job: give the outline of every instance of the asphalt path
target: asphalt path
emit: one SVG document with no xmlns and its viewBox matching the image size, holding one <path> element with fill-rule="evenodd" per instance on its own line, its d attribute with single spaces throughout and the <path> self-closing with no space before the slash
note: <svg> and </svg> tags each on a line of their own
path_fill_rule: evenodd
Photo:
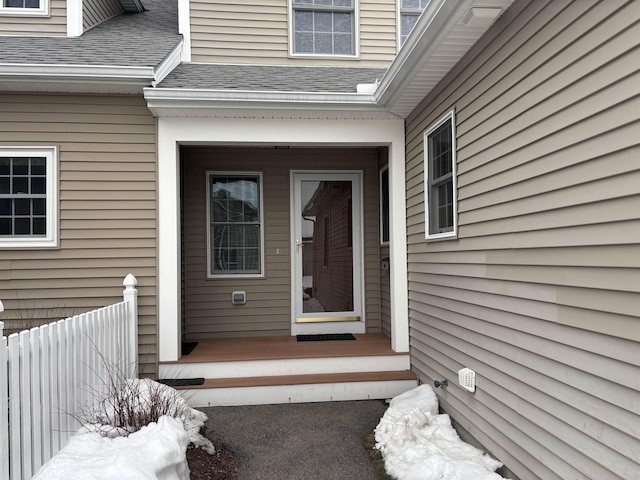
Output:
<svg viewBox="0 0 640 480">
<path fill-rule="evenodd" d="M 200 408 L 209 418 L 205 426 L 207 437 L 224 442 L 240 458 L 239 480 L 375 480 L 376 476 L 363 443 L 364 436 L 376 427 L 387 407 L 383 400 L 359 401 Z"/>
</svg>

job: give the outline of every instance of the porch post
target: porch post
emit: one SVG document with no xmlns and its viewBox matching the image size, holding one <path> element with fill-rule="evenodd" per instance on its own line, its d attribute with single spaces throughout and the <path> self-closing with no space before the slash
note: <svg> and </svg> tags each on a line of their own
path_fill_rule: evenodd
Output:
<svg viewBox="0 0 640 480">
<path fill-rule="evenodd" d="M 180 299 L 181 285 L 180 272 L 180 230 L 179 165 L 178 146 L 167 120 L 159 117 L 158 122 L 158 361 L 173 361 L 178 360 L 180 353 L 181 334 L 180 329 L 181 320 Z"/>
<path fill-rule="evenodd" d="M 402 126 L 402 132 L 389 147 L 389 160 L 390 222 L 390 268 L 391 272 L 390 281 L 391 324 L 391 348 L 397 352 L 409 352 L 408 290 L 407 259 L 406 208 L 405 161 L 404 134 L 404 126 Z"/>
</svg>

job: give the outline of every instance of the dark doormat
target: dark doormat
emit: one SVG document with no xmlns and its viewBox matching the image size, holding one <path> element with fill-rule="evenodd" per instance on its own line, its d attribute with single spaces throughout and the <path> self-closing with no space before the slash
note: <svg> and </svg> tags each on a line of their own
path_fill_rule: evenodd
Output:
<svg viewBox="0 0 640 480">
<path fill-rule="evenodd" d="M 322 341 L 345 340 L 357 340 L 350 332 L 345 334 L 323 334 L 301 335 L 297 335 L 297 341 Z"/>
<path fill-rule="evenodd" d="M 175 387 L 187 386 L 200 385 L 204 384 L 205 378 L 190 378 L 188 379 L 162 379 L 156 380 L 160 383 L 162 383 L 168 386 Z"/>
<path fill-rule="evenodd" d="M 182 355 L 189 355 L 197 345 L 199 343 L 197 342 L 182 342 L 181 351 L 182 349 Z"/>
</svg>

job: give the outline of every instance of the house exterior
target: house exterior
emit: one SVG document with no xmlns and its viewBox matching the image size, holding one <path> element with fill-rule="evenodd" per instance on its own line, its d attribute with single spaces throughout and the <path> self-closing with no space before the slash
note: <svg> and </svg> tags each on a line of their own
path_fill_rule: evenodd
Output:
<svg viewBox="0 0 640 480">
<path fill-rule="evenodd" d="M 61 316 L 111 303 L 121 295 L 116 282 L 132 270 L 138 279 L 140 360 L 143 375 L 163 376 L 163 367 L 182 358 L 182 341 L 231 340 L 323 333 L 382 334 L 422 382 L 448 379 L 448 388 L 437 390 L 442 409 L 450 414 L 464 439 L 478 443 L 505 464 L 511 478 L 636 478 L 640 460 L 638 262 L 640 255 L 638 124 L 639 1 L 430 0 L 293 1 L 42 0 L 0 7 L 0 231 L 0 296 L 6 307 L 2 321 L 29 324 L 19 311 L 54 310 Z M 476 372 L 474 392 L 459 386 L 458 371 L 466 367 Z"/>
</svg>

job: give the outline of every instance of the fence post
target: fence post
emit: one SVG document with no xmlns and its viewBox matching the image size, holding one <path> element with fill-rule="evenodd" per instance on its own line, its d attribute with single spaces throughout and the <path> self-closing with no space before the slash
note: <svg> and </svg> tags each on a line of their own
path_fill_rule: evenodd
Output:
<svg viewBox="0 0 640 480">
<path fill-rule="evenodd" d="M 3 336 L 4 324 L 1 320 L 0 323 L 0 340 Z M 0 312 L 1 314 L 4 310 L 4 307 L 2 301 L 0 301 Z"/>
<path fill-rule="evenodd" d="M 135 276 L 130 273 L 125 278 L 123 282 L 124 287 L 123 296 L 124 301 L 127 305 L 127 319 L 129 331 L 129 363 L 128 374 L 129 378 L 138 378 L 138 305 L 137 296 L 138 292 L 136 288 L 137 280 Z"/>
</svg>

